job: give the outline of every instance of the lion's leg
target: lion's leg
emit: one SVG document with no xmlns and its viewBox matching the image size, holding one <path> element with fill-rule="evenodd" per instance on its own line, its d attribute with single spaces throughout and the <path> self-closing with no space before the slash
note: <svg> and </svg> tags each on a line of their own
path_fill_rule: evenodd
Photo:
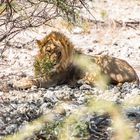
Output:
<svg viewBox="0 0 140 140">
<path fill-rule="evenodd" d="M 56 85 L 55 81 L 51 80 L 49 80 L 41 78 L 35 79 L 27 78 L 23 78 L 18 81 L 13 82 L 13 87 L 17 89 L 28 89 L 32 87 L 33 86 L 35 86 L 39 88 L 47 88 L 51 86 L 55 86 Z"/>
</svg>

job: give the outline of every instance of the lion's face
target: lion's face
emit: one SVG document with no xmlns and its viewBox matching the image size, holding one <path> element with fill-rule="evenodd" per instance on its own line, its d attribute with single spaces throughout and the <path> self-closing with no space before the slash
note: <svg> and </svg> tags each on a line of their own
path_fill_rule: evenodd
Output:
<svg viewBox="0 0 140 140">
<path fill-rule="evenodd" d="M 42 59 L 45 57 L 46 57 L 55 65 L 59 63 L 61 59 L 62 54 L 61 52 L 61 48 L 62 48 L 60 43 L 59 42 L 50 40 L 45 43 L 45 44 L 39 40 L 37 40 L 37 42 L 39 49 L 39 54 L 38 54 L 41 60 Z"/>
</svg>

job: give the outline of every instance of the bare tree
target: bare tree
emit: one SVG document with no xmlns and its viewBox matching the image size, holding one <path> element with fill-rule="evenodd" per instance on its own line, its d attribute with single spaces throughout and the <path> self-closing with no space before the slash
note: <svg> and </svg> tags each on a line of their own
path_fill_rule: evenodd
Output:
<svg viewBox="0 0 140 140">
<path fill-rule="evenodd" d="M 76 20 L 76 16 L 81 7 L 82 6 L 86 7 L 86 2 L 85 4 L 84 0 L 1 0 L 0 7 L 0 43 L 2 43 L 6 46 L 10 40 L 20 32 L 29 28 L 38 27 L 44 24 L 47 24 L 48 21 L 57 17 L 61 16 L 66 19 L 74 23 Z M 3 50 L 2 53 L 4 50 L 3 48 Z"/>
</svg>

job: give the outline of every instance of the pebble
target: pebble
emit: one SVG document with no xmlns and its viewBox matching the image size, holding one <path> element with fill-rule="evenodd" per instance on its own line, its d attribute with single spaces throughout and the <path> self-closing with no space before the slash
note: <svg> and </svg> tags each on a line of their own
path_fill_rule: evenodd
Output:
<svg viewBox="0 0 140 140">
<path fill-rule="evenodd" d="M 136 124 L 136 128 L 140 133 L 140 123 L 138 123 Z"/>
<path fill-rule="evenodd" d="M 80 89 L 81 90 L 90 90 L 91 88 L 91 86 L 86 84 L 85 84 L 81 86 Z"/>
<path fill-rule="evenodd" d="M 74 29 L 73 27 L 72 33 L 75 34 L 80 34 L 85 31 L 83 29 L 79 27 L 75 27 Z"/>
<path fill-rule="evenodd" d="M 6 131 L 8 134 L 11 133 L 15 132 L 17 129 L 17 124 L 11 124 L 6 127 Z"/>
<path fill-rule="evenodd" d="M 0 127 L 1 129 L 4 124 L 4 121 L 3 123 L 2 118 L 0 118 Z"/>
</svg>

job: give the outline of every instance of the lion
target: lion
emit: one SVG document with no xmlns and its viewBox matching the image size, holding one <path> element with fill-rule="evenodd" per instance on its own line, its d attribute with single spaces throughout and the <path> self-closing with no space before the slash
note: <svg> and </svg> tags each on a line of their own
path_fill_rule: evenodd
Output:
<svg viewBox="0 0 140 140">
<path fill-rule="evenodd" d="M 107 84 L 111 84 L 120 85 L 124 83 L 125 82 L 133 82 L 137 84 L 139 84 L 139 79 L 135 71 L 129 63 L 124 60 L 106 55 L 97 55 L 91 56 L 81 53 L 81 51 L 77 51 L 74 46 L 73 44 L 68 37 L 67 37 L 62 33 L 54 31 L 52 31 L 49 35 L 45 36 L 42 40 L 37 40 L 37 44 L 39 48 L 39 51 L 34 61 L 34 69 L 35 77 L 32 79 L 28 78 L 24 78 L 14 83 L 14 87 L 23 89 L 30 88 L 34 85 L 40 88 L 47 88 L 51 86 L 62 85 L 60 84 L 76 85 L 77 81 L 82 79 L 86 83 L 93 85 L 96 85 L 96 80 L 97 82 L 99 78 L 102 80 L 101 76 L 106 78 Z M 86 61 L 89 63 L 83 64 L 82 65 L 81 59 L 82 57 L 82 61 Z M 95 69 L 97 68 L 98 70 Z"/>
</svg>

